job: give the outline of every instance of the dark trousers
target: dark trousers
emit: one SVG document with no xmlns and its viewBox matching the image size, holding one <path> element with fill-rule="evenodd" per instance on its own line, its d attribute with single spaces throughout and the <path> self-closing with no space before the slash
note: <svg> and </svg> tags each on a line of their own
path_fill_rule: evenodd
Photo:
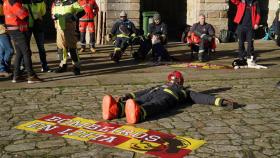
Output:
<svg viewBox="0 0 280 158">
<path fill-rule="evenodd" d="M 39 55 L 42 67 L 44 70 L 48 70 L 48 66 L 46 58 L 46 53 L 44 45 L 44 34 L 43 30 L 38 30 L 34 28 L 29 28 L 29 31 L 27 33 L 27 39 L 29 48 L 30 48 L 30 44 L 32 33 L 33 33 L 37 46 L 37 47 L 39 51 Z"/>
<path fill-rule="evenodd" d="M 80 40 L 81 46 L 82 48 L 86 48 L 86 32 L 80 32 Z M 95 48 L 95 33 L 93 32 L 91 33 L 90 34 L 90 38 L 89 45 L 90 43 L 90 48 Z"/>
<path fill-rule="evenodd" d="M 152 51 L 154 60 L 167 61 L 171 60 L 170 59 L 170 57 L 166 49 L 162 43 L 157 43 L 158 44 L 154 44 L 152 47 Z"/>
<path fill-rule="evenodd" d="M 186 98 L 180 99 L 178 100 L 172 95 L 159 89 L 151 93 L 147 93 L 143 94 L 141 91 L 134 93 L 136 97 L 135 101 L 146 111 L 147 117 L 153 116 L 164 112 L 168 112 L 169 109 L 173 109 L 177 107 L 181 104 L 189 104 L 187 103 L 194 104 L 214 105 L 215 103 L 216 98 L 214 96 L 200 93 L 192 91 L 188 91 L 188 97 Z"/>
<path fill-rule="evenodd" d="M 207 51 L 209 48 L 210 50 L 211 44 L 210 45 L 211 41 L 212 40 L 208 41 L 210 40 L 206 38 L 202 38 L 199 44 L 199 50 L 203 50 Z"/>
<path fill-rule="evenodd" d="M 238 33 L 239 45 L 239 59 L 243 60 L 246 58 L 244 57 L 251 58 L 249 57 L 254 56 L 254 47 L 253 43 L 254 33 L 253 29 L 249 26 L 245 26 L 239 25 L 237 29 Z M 245 51 L 245 47 L 244 43 L 246 42 L 248 43 L 247 48 L 247 52 Z"/>
<path fill-rule="evenodd" d="M 151 40 L 144 38 L 142 39 L 140 39 L 139 42 L 140 47 L 139 48 L 137 52 L 137 57 L 140 59 L 144 60 L 146 56 L 152 48 L 152 45 Z"/>
<path fill-rule="evenodd" d="M 130 39 L 125 37 L 119 38 L 121 37 L 117 37 L 115 40 L 115 46 L 116 48 L 120 48 L 122 52 L 124 52 L 130 44 Z"/>
<path fill-rule="evenodd" d="M 28 74 L 28 76 L 32 76 L 35 75 L 35 74 L 32 67 L 31 52 L 28 46 L 27 35 L 27 34 L 18 30 L 13 30 L 8 32 L 12 40 L 13 40 L 16 52 L 16 55 L 14 63 L 14 76 L 19 76 L 20 70 L 20 65 L 23 57 L 25 68 Z"/>
</svg>

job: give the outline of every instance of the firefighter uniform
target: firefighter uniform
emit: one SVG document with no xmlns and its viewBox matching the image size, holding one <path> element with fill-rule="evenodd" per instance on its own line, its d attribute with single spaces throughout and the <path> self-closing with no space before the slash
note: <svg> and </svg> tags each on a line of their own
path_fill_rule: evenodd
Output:
<svg viewBox="0 0 280 158">
<path fill-rule="evenodd" d="M 14 63 L 14 75 L 13 82 L 18 82 L 21 74 L 20 73 L 20 67 L 21 59 L 23 58 L 24 60 L 25 68 L 28 74 L 29 78 L 34 78 L 36 75 L 32 67 L 31 52 L 28 46 L 28 43 L 26 33 L 28 30 L 28 18 L 29 14 L 27 9 L 23 7 L 22 2 L 21 0 L 4 0 L 3 9 L 5 17 L 5 22 L 8 32 L 8 33 L 13 41 L 16 52 L 16 57 Z"/>
<path fill-rule="evenodd" d="M 148 32 L 147 39 L 142 40 L 142 42 L 140 42 L 140 46 L 137 52 L 133 55 L 136 60 L 139 60 L 136 58 L 139 58 L 141 60 L 145 59 L 145 56 L 150 52 L 151 48 L 152 50 L 153 61 L 157 62 L 158 61 L 163 61 L 161 60 L 169 61 L 170 59 L 170 57 L 167 50 L 164 46 L 167 42 L 167 25 L 161 21 L 161 17 L 157 12 L 153 17 L 154 22 L 148 25 Z M 155 23 L 155 20 L 159 20 L 159 23 Z"/>
<path fill-rule="evenodd" d="M 233 109 L 237 107 L 234 103 L 226 100 L 209 95 L 191 91 L 187 88 L 183 86 L 184 80 L 181 73 L 176 70 L 168 75 L 169 83 L 159 86 L 157 86 L 143 90 L 133 93 L 126 94 L 124 97 L 120 97 L 117 102 L 110 96 L 106 95 L 103 99 L 102 107 L 103 115 L 103 119 L 109 120 L 126 116 L 127 122 L 130 123 L 136 123 L 145 120 L 145 119 L 159 114 L 175 108 L 183 104 L 203 104 L 208 105 L 223 106 L 229 109 Z"/>
<path fill-rule="evenodd" d="M 55 27 L 57 31 L 57 39 L 58 55 L 61 62 L 58 69 L 55 72 L 59 73 L 67 71 L 67 54 L 69 50 L 73 65 L 73 71 L 75 75 L 79 75 L 80 73 L 80 64 L 79 57 L 77 53 L 77 49 L 76 45 L 77 41 L 76 34 L 75 29 L 76 31 L 76 20 L 84 15 L 84 11 L 82 7 L 74 0 L 55 0 L 52 7 L 52 15 L 55 22 Z"/>
<path fill-rule="evenodd" d="M 159 24 L 153 23 L 150 24 L 148 30 L 149 34 L 148 35 L 150 38 L 152 42 L 152 53 L 154 61 L 159 61 L 163 60 L 168 61 L 170 60 L 170 57 L 165 47 L 164 46 L 167 42 L 167 27 L 165 23 L 161 22 Z M 156 16 L 155 14 L 154 18 L 154 20 Z M 159 16 L 158 18 L 161 20 Z"/>
<path fill-rule="evenodd" d="M 80 52 L 82 52 L 85 50 L 86 46 L 86 31 L 88 28 L 88 31 L 90 35 L 90 39 L 89 44 L 90 44 L 91 52 L 96 52 L 95 47 L 95 26 L 94 17 L 98 14 L 99 10 L 99 8 L 95 0 L 78 0 L 79 4 L 84 8 L 85 14 L 84 16 L 79 19 L 79 23 L 80 39 L 81 48 Z"/>
<path fill-rule="evenodd" d="M 127 15 L 124 11 L 120 13 L 120 17 L 126 17 L 123 19 L 117 20 L 114 24 L 111 31 L 111 36 L 116 36 L 114 44 L 115 44 L 115 47 L 113 55 L 112 53 L 110 58 L 116 62 L 118 62 L 122 55 L 125 51 L 127 47 L 131 44 L 132 40 L 132 38 L 136 37 L 136 29 L 134 23 L 127 19 Z"/>
</svg>

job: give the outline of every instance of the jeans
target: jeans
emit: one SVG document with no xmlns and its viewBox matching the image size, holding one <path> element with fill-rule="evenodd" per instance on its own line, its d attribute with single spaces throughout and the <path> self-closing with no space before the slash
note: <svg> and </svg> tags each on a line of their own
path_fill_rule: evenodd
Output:
<svg viewBox="0 0 280 158">
<path fill-rule="evenodd" d="M 28 74 L 28 76 L 33 76 L 35 75 L 35 71 L 34 73 L 32 66 L 31 52 L 28 46 L 27 36 L 25 32 L 21 32 L 18 30 L 11 30 L 10 29 L 9 34 L 14 43 L 14 46 L 16 51 L 16 55 L 14 63 L 14 76 L 19 76 L 20 74 L 20 64 L 23 57 L 25 68 Z"/>
<path fill-rule="evenodd" d="M 29 28 L 29 31 L 27 33 L 27 38 L 29 49 L 30 47 L 30 42 L 32 34 L 33 33 L 37 46 L 37 47 L 39 51 L 39 55 L 42 67 L 44 70 L 48 70 L 48 66 L 46 58 L 46 53 L 44 45 L 44 32 L 41 30 L 37 30 L 33 28 Z"/>
<path fill-rule="evenodd" d="M 10 69 L 12 54 L 13 56 L 13 50 L 12 45 L 10 41 L 10 39 L 7 34 L 1 34 L 0 37 L 0 72 L 8 71 Z"/>
</svg>

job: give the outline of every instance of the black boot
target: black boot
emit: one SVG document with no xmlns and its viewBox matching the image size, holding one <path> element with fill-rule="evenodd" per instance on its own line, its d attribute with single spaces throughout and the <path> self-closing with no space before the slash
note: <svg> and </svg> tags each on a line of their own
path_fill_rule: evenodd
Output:
<svg viewBox="0 0 280 158">
<path fill-rule="evenodd" d="M 276 88 L 280 89 L 280 81 L 276 84 Z"/>
<path fill-rule="evenodd" d="M 67 71 L 67 64 L 63 64 L 63 65 L 58 67 L 54 72 L 57 73 L 62 73 Z"/>
<path fill-rule="evenodd" d="M 115 63 L 119 63 L 119 61 L 121 57 L 122 51 L 120 50 L 115 50 L 113 54 L 111 54 L 111 61 L 112 59 Z"/>
<path fill-rule="evenodd" d="M 80 68 L 74 65 L 73 67 L 73 71 L 74 75 L 80 75 L 81 73 L 80 72 Z"/>
</svg>

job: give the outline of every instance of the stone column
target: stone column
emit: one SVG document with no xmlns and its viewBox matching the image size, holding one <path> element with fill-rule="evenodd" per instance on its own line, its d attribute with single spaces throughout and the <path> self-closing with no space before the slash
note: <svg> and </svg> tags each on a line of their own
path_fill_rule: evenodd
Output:
<svg viewBox="0 0 280 158">
<path fill-rule="evenodd" d="M 269 0 L 269 5 L 268 9 L 269 7 L 268 20 L 268 26 L 272 26 L 271 25 L 275 17 L 275 14 L 279 6 L 278 1 L 279 0 Z"/>
</svg>

